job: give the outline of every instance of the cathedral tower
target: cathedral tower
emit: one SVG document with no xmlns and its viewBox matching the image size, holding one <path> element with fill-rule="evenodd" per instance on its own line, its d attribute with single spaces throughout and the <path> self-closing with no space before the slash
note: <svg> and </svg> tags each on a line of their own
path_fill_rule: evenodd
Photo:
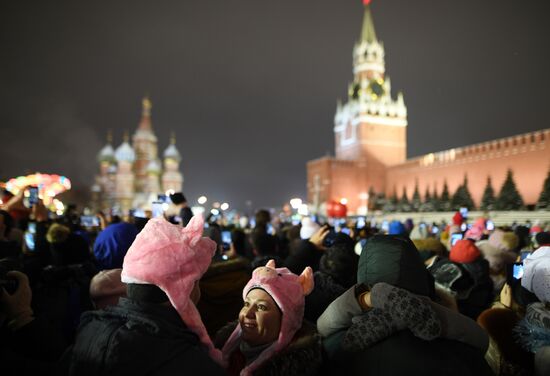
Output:
<svg viewBox="0 0 550 376">
<path fill-rule="evenodd" d="M 132 166 L 135 160 L 135 152 L 128 142 L 129 138 L 127 133 L 125 133 L 123 143 L 115 150 L 115 157 L 118 163 L 118 167 L 116 175 L 116 197 L 121 210 L 125 212 L 132 208 L 132 204 L 134 197 L 134 174 L 132 170 Z"/>
<path fill-rule="evenodd" d="M 149 193 L 150 191 L 151 185 L 155 185 L 151 180 L 147 171 L 150 164 L 158 159 L 157 140 L 152 128 L 151 117 L 151 111 L 152 105 L 149 98 L 145 97 L 142 101 L 142 116 L 137 130 L 133 136 L 133 148 L 136 155 L 134 166 L 136 193 Z"/>
<path fill-rule="evenodd" d="M 175 136 L 173 133 L 170 140 L 170 145 L 166 149 L 163 154 L 164 160 L 164 172 L 162 176 L 162 187 L 164 192 L 171 190 L 175 192 L 181 192 L 183 185 L 183 177 L 179 170 L 179 165 L 181 161 L 181 157 L 179 152 L 176 147 L 176 141 Z"/>
</svg>

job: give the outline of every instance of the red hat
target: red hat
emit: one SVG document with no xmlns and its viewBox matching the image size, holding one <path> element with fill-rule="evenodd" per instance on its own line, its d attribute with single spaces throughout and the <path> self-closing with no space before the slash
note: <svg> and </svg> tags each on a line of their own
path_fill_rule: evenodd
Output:
<svg viewBox="0 0 550 376">
<path fill-rule="evenodd" d="M 453 215 L 452 220 L 453 224 L 459 226 L 462 224 L 464 219 L 463 218 L 462 214 L 459 212 L 457 212 Z"/>
<path fill-rule="evenodd" d="M 457 241 L 450 251 L 449 258 L 451 261 L 459 263 L 469 263 L 475 261 L 481 254 L 481 253 L 477 246 L 471 241 L 467 239 L 462 239 Z"/>
</svg>

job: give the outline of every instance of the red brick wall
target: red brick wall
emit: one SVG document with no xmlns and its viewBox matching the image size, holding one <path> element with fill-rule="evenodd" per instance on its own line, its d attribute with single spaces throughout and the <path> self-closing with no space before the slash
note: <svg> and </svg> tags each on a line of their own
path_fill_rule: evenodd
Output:
<svg viewBox="0 0 550 376">
<path fill-rule="evenodd" d="M 516 185 L 525 202 L 530 205 L 536 202 L 541 191 L 544 180 L 550 167 L 550 149 L 549 144 L 550 128 L 542 131 L 525 134 L 460 148 L 454 149 L 454 158 L 451 151 L 437 153 L 412 159 L 401 165 L 390 167 L 387 172 L 386 192 L 391 193 L 395 185 L 399 195 L 405 185 L 410 199 L 414 190 L 415 180 L 418 180 L 419 188 L 422 197 L 428 185 L 431 193 L 435 184 L 440 194 L 445 179 L 452 194 L 463 181 L 465 173 L 468 178 L 468 187 L 476 205 L 479 205 L 486 183 L 487 177 L 491 176 L 493 187 L 497 195 L 503 183 L 508 169 L 512 169 Z"/>
</svg>

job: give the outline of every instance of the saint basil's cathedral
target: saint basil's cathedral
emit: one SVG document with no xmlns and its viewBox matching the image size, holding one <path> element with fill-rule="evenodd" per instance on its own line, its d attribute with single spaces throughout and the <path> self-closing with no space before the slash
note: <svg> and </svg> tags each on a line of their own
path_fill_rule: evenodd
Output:
<svg viewBox="0 0 550 376">
<path fill-rule="evenodd" d="M 126 133 L 122 143 L 114 150 L 112 136 L 108 136 L 107 143 L 98 154 L 99 172 L 95 179 L 95 183 L 92 189 L 96 205 L 99 209 L 106 210 L 113 208 L 115 212 L 126 213 L 131 209 L 149 210 L 152 202 L 158 200 L 158 195 L 169 191 L 182 192 L 183 177 L 179 169 L 181 158 L 180 154 L 175 144 L 175 137 L 172 136 L 169 144 L 162 154 L 163 159 L 162 164 L 158 156 L 157 138 L 153 130 L 151 118 L 152 104 L 148 97 L 142 100 L 142 115 L 137 129 L 133 136 L 131 146 Z"/>
</svg>

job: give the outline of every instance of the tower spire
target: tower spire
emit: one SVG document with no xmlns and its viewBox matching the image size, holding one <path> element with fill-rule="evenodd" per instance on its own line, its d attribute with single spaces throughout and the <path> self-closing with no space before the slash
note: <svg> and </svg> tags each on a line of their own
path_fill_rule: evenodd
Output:
<svg viewBox="0 0 550 376">
<path fill-rule="evenodd" d="M 113 140 L 112 131 L 110 128 L 107 132 L 107 144 L 112 144 Z"/>
<path fill-rule="evenodd" d="M 364 8 L 365 8 L 362 28 L 361 41 L 368 42 L 368 43 L 377 42 L 377 39 L 373 21 L 370 9 L 370 4 L 371 0 L 363 0 Z"/>
<path fill-rule="evenodd" d="M 170 143 L 171 145 L 175 145 L 176 143 L 176 136 L 174 131 L 172 131 L 170 137 Z"/>
<path fill-rule="evenodd" d="M 151 119 L 151 113 L 152 103 L 148 95 L 146 95 L 142 100 L 142 114 L 140 123 L 138 127 L 138 129 L 142 130 L 151 131 L 152 130 Z"/>
</svg>

